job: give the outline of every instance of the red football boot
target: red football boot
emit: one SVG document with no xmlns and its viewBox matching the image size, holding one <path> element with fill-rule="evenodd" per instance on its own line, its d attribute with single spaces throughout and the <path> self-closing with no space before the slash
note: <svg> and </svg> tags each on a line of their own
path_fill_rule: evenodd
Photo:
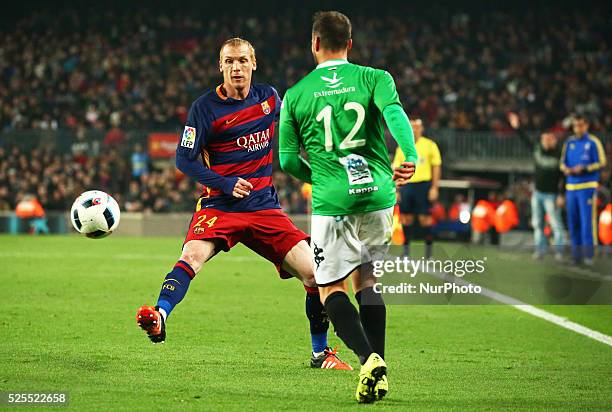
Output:
<svg viewBox="0 0 612 412">
<path fill-rule="evenodd" d="M 154 343 L 164 343 L 166 335 L 165 328 L 165 323 L 163 317 L 157 307 L 144 305 L 139 308 L 136 317 L 137 323 L 147 334 L 150 340 Z"/>
<path fill-rule="evenodd" d="M 353 370 L 350 364 L 346 363 L 339 359 L 336 349 L 332 350 L 331 348 L 327 347 L 322 354 L 316 357 L 313 355 L 311 359 L 311 367 L 314 368 L 330 369 L 343 370 Z"/>
</svg>

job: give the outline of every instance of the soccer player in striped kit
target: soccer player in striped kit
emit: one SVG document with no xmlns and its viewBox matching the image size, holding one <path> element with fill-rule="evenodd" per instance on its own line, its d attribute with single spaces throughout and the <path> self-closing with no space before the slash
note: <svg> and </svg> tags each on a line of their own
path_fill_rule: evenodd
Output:
<svg viewBox="0 0 612 412">
<path fill-rule="evenodd" d="M 184 297 L 191 281 L 206 262 L 219 252 L 228 250 L 240 242 L 274 264 L 282 278 L 296 277 L 302 281 L 306 290 L 306 313 L 310 323 L 312 347 L 311 367 L 350 370 L 351 366 L 339 359 L 334 351 L 327 346 L 327 333 L 329 322 L 315 282 L 309 236 L 297 228 L 281 209 L 272 180 L 273 139 L 275 123 L 278 119 L 281 103 L 276 90 L 267 84 L 251 84 L 252 72 L 257 68 L 254 47 L 245 39 L 233 38 L 223 44 L 220 51 L 219 69 L 223 74 L 223 84 L 199 97 L 192 105 L 176 154 L 177 169 L 205 186 L 205 192 L 198 200 L 183 247 L 181 257 L 164 279 L 156 307 L 142 305 L 137 314 L 137 321 L 153 343 L 164 342 L 166 335 L 166 321 L 172 310 Z"/>
<path fill-rule="evenodd" d="M 589 124 L 585 116 L 575 116 L 572 125 L 574 134 L 565 143 L 562 151 L 560 168 L 566 176 L 566 206 L 569 232 L 570 236 L 573 260 L 575 264 L 583 263 L 589 266 L 593 265 L 594 250 L 597 239 L 596 193 L 600 178 L 600 173 L 606 164 L 606 156 L 602 145 L 599 139 L 588 132 Z"/>
</svg>

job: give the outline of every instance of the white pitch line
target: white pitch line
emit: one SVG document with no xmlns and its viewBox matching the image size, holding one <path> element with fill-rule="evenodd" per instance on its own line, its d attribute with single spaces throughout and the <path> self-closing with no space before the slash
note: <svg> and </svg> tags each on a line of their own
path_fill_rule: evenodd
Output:
<svg viewBox="0 0 612 412">
<path fill-rule="evenodd" d="M 556 325 L 608 345 L 612 347 L 612 337 L 579 324 L 571 321 L 564 317 L 559 316 L 523 302 L 517 299 L 511 297 L 481 286 L 481 295 L 488 297 L 498 302 L 512 306 L 517 309 L 524 312 L 552 323 Z M 457 277 L 452 281 L 463 286 L 477 285 Z M 427 273 L 430 275 L 442 280 L 447 280 L 446 275 L 435 273 Z"/>
</svg>

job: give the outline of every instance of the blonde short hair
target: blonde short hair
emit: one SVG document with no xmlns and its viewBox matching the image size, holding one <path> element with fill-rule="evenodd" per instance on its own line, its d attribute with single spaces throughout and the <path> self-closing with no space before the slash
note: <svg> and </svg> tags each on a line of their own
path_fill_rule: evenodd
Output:
<svg viewBox="0 0 612 412">
<path fill-rule="evenodd" d="M 226 40 L 221 46 L 219 53 L 219 59 L 222 60 L 222 54 L 223 50 L 226 46 L 237 47 L 245 45 L 249 48 L 252 60 L 256 61 L 255 49 L 250 42 L 244 39 L 237 37 Z"/>
</svg>

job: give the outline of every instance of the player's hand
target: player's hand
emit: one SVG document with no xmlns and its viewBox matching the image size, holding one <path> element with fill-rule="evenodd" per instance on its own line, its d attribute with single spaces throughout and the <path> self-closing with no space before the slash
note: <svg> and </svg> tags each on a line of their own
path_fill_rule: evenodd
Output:
<svg viewBox="0 0 612 412">
<path fill-rule="evenodd" d="M 438 200 L 439 195 L 439 191 L 437 187 L 431 187 L 428 193 L 428 198 L 430 202 L 434 202 Z"/>
<path fill-rule="evenodd" d="M 400 166 L 395 168 L 393 172 L 393 179 L 396 183 L 397 186 L 402 186 L 408 183 L 408 180 L 414 175 L 415 171 L 415 164 L 412 162 L 403 162 Z"/>
<path fill-rule="evenodd" d="M 516 130 L 517 129 L 520 127 L 520 119 L 517 113 L 513 112 L 509 112 L 507 115 L 507 118 L 509 123 L 512 128 Z"/>
<path fill-rule="evenodd" d="M 240 178 L 239 177 L 234 187 L 234 189 L 232 195 L 235 197 L 240 199 L 245 197 L 249 195 L 251 190 L 253 189 L 253 185 L 251 183 L 244 179 Z"/>
</svg>

